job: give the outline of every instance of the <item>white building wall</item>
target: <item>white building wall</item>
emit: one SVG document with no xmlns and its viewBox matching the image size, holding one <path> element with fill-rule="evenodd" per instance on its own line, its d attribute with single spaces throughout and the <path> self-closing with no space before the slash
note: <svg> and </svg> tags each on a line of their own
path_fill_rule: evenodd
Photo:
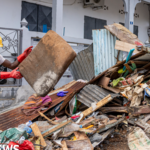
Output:
<svg viewBox="0 0 150 150">
<path fill-rule="evenodd" d="M 21 0 L 0 0 L 0 27 L 18 28 L 20 28 L 21 12 Z"/>
<path fill-rule="evenodd" d="M 105 0 L 105 5 L 108 6 L 108 10 L 104 10 L 102 9 L 94 11 L 90 8 L 83 8 L 83 5 L 82 0 L 76 0 L 76 1 L 72 6 L 71 4 L 75 1 L 73 0 L 64 0 L 64 6 L 63 21 L 63 25 L 65 28 L 65 36 L 75 37 L 80 38 L 84 38 L 84 15 L 96 18 L 103 19 L 107 20 L 107 24 L 111 24 L 115 22 L 123 22 L 124 24 L 124 14 L 120 14 L 118 10 L 123 10 L 123 0 Z M 18 28 L 20 27 L 21 15 L 21 0 L 0 0 L 0 15 L 1 13 L 0 27 L 7 27 Z M 143 42 L 144 42 L 148 39 L 147 30 L 147 29 L 149 25 L 149 17 L 148 6 L 143 4 L 144 3 L 141 3 L 137 5 L 136 10 L 135 12 L 139 14 L 139 18 L 135 18 L 135 23 L 139 28 L 139 39 Z M 52 7 L 52 0 L 24 0 L 26 1 L 43 5 L 47 6 Z"/>
<path fill-rule="evenodd" d="M 142 42 L 146 42 L 144 41 L 149 40 L 147 32 L 147 30 L 149 26 L 149 15 L 148 6 L 142 3 L 138 4 L 135 11 L 138 15 L 139 13 L 139 18 L 135 18 L 134 21 L 135 21 L 135 25 L 138 25 L 139 29 L 139 38 Z"/>
<path fill-rule="evenodd" d="M 107 20 L 107 24 L 111 24 L 115 22 L 117 23 L 120 22 L 124 23 L 124 14 L 120 14 L 119 11 L 120 10 L 124 10 L 123 3 L 123 1 L 121 0 L 105 0 L 105 5 L 108 6 L 108 10 L 104 10 L 102 9 L 94 11 L 90 8 L 83 8 L 81 3 L 77 3 L 71 6 L 64 6 L 64 23 L 66 36 L 71 36 L 79 38 L 83 38 L 84 36 L 84 15 L 96 18 L 103 19 Z M 135 18 L 135 26 L 136 24 L 139 28 L 139 39 L 143 42 L 145 42 L 148 38 L 147 31 L 149 24 L 149 15 L 148 6 L 142 3 L 141 3 L 137 5 L 135 13 L 139 14 L 139 18 Z"/>
</svg>

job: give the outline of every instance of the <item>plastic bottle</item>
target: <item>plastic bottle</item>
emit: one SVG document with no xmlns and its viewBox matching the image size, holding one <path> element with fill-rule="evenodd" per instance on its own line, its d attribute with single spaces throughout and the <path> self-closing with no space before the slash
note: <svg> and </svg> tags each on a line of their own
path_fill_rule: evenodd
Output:
<svg viewBox="0 0 150 150">
<path fill-rule="evenodd" d="M 18 143 L 21 144 L 24 142 L 25 138 L 23 135 L 19 140 Z"/>
<path fill-rule="evenodd" d="M 32 129 L 25 124 L 22 124 L 17 127 L 19 128 L 26 131 L 28 134 L 32 133 Z"/>
<path fill-rule="evenodd" d="M 26 124 L 28 127 L 32 125 L 33 124 L 32 121 L 29 120 Z"/>
</svg>

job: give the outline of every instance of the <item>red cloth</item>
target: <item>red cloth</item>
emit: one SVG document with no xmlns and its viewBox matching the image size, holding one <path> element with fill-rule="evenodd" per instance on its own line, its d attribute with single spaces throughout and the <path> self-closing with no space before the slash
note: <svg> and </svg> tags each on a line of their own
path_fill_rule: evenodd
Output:
<svg viewBox="0 0 150 150">
<path fill-rule="evenodd" d="M 29 142 L 31 141 L 26 140 L 21 144 L 19 144 L 14 142 L 10 142 L 8 145 L 10 148 L 13 144 L 13 146 L 18 145 L 20 146 L 18 147 L 16 147 L 20 150 L 35 150 L 34 147 L 33 143 Z"/>
</svg>

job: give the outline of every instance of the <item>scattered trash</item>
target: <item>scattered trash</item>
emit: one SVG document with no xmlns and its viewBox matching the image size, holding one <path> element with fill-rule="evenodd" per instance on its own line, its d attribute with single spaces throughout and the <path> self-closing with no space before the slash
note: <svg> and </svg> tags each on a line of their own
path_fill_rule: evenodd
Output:
<svg viewBox="0 0 150 150">
<path fill-rule="evenodd" d="M 61 91 L 57 93 L 57 96 L 62 97 L 67 96 L 65 95 L 69 92 L 67 91 Z"/>
<path fill-rule="evenodd" d="M 130 132 L 128 136 L 128 145 L 130 149 L 130 150 L 134 150 L 136 149 L 143 150 L 141 149 L 145 150 L 149 150 L 150 148 L 150 140 L 146 135 L 142 129 L 138 127 L 134 127 L 133 130 L 131 127 Z"/>
<path fill-rule="evenodd" d="M 121 25 L 114 23 L 116 24 L 105 26 L 105 30 L 93 30 L 94 39 L 98 44 L 95 43 L 89 46 L 87 49 L 80 52 L 70 66 L 71 71 L 74 77 L 78 81 L 72 81 L 66 85 L 50 92 L 64 71 L 69 65 L 74 58 L 75 54 L 65 41 L 60 41 L 61 38 L 52 32 L 52 35 L 58 38 L 56 42 L 60 42 L 65 47 L 62 49 L 68 48 L 65 55 L 61 61 L 55 60 L 54 68 L 49 67 L 53 60 L 48 60 L 46 70 L 38 70 L 40 74 L 39 76 L 35 76 L 32 83 L 32 78 L 29 78 L 30 73 L 25 77 L 33 88 L 34 88 L 36 93 L 30 97 L 28 99 L 23 106 L 0 115 L 0 142 L 9 146 L 17 145 L 20 150 L 50 150 L 54 149 L 61 150 L 66 149 L 91 150 L 108 149 L 114 147 L 114 149 L 137 150 L 144 149 L 142 150 L 150 149 L 150 68 L 149 48 L 144 46 L 142 42 L 131 32 Z M 103 59 L 107 62 L 112 60 L 112 63 L 103 64 L 104 62 L 100 60 L 103 56 L 95 55 L 108 47 L 111 55 Z M 31 70 L 34 65 L 33 73 L 36 73 L 34 63 L 29 69 L 25 68 L 30 64 L 27 60 L 21 66 L 21 71 L 24 75 L 24 71 Z M 55 76 L 51 71 L 48 76 L 52 80 L 46 87 L 47 75 L 42 73 L 48 69 L 57 71 Z M 119 51 L 125 51 L 129 53 L 126 59 L 122 62 L 122 52 Z M 104 33 L 105 36 L 98 41 L 96 33 L 100 34 Z M 109 42 L 113 39 L 110 48 L 108 46 Z M 39 53 L 38 47 L 34 50 Z M 36 54 L 32 53 L 31 59 Z M 51 39 L 49 32 L 47 35 Z M 40 41 L 39 45 L 44 45 Z M 58 68 L 55 67 L 58 62 Z M 52 55 L 56 55 L 55 51 Z M 51 54 L 47 54 L 52 58 Z M 62 55 L 62 52 L 57 53 Z M 45 52 L 48 51 L 43 48 Z M 137 53 L 136 54 L 132 56 L 133 53 Z M 111 60 L 107 60 L 109 57 Z M 46 97 L 40 97 L 44 95 Z"/>
</svg>

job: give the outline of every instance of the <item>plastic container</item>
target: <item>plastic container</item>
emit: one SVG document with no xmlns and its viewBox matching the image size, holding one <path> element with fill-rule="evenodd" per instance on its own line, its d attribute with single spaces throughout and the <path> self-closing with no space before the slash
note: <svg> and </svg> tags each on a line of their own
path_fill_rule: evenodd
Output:
<svg viewBox="0 0 150 150">
<path fill-rule="evenodd" d="M 33 124 L 32 121 L 29 120 L 26 124 L 28 127 L 32 125 Z"/>
<path fill-rule="evenodd" d="M 19 139 L 18 143 L 21 144 L 25 141 L 25 137 L 23 136 Z"/>
<path fill-rule="evenodd" d="M 32 129 L 25 124 L 22 124 L 17 127 L 19 128 L 26 131 L 28 134 L 32 133 Z"/>
</svg>

